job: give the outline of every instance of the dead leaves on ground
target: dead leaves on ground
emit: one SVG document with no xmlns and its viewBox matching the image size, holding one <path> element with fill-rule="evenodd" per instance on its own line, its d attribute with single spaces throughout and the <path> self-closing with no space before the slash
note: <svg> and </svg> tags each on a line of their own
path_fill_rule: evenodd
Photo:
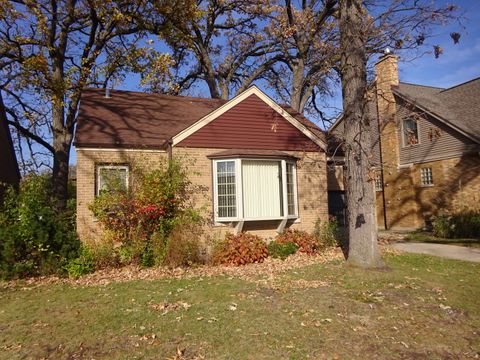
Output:
<svg viewBox="0 0 480 360">
<path fill-rule="evenodd" d="M 182 301 L 178 301 L 173 303 L 165 301 L 161 303 L 157 303 L 151 302 L 149 303 L 149 307 L 157 311 L 160 311 L 162 316 L 166 315 L 167 314 L 172 311 L 175 311 L 183 309 L 183 310 L 187 310 L 192 306 L 186 302 Z"/>
<path fill-rule="evenodd" d="M 331 248 L 320 254 L 313 256 L 298 253 L 290 256 L 285 260 L 268 258 L 262 263 L 251 264 L 238 267 L 216 266 L 205 265 L 194 268 L 177 268 L 171 269 L 163 267 L 149 268 L 143 268 L 136 266 L 128 266 L 121 268 L 112 268 L 100 270 L 77 279 L 60 278 L 55 276 L 33 278 L 25 280 L 0 283 L 0 288 L 14 288 L 18 287 L 27 290 L 43 285 L 58 284 L 69 284 L 75 286 L 90 286 L 107 285 L 112 283 L 125 282 L 137 280 L 182 279 L 187 279 L 197 277 L 212 277 L 222 275 L 230 276 L 242 279 L 248 281 L 252 281 L 256 282 L 260 276 L 272 277 L 292 269 L 296 269 L 315 264 L 320 264 L 344 258 L 340 248 Z"/>
</svg>

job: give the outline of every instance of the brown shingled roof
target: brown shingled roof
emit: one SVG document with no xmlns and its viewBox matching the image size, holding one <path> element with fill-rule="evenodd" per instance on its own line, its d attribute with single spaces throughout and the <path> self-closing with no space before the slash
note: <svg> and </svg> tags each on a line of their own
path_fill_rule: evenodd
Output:
<svg viewBox="0 0 480 360">
<path fill-rule="evenodd" d="M 462 84 L 447 89 L 417 85 L 415 84 L 401 83 L 396 87 L 393 88 L 394 93 L 417 106 L 421 107 L 433 115 L 443 120 L 444 123 L 476 140 L 480 143 L 480 120 L 479 116 L 480 112 L 480 77 Z"/>
<path fill-rule="evenodd" d="M 75 146 L 90 146 L 110 148 L 116 147 L 133 148 L 143 147 L 148 148 L 165 148 L 169 139 L 201 118 L 224 104 L 224 100 L 153 94 L 138 92 L 114 90 L 110 90 L 110 97 L 106 99 L 104 89 L 84 89 L 82 96 L 75 141 Z"/>
<path fill-rule="evenodd" d="M 155 148 L 164 149 L 171 138 L 227 102 L 226 100 L 177 96 L 117 90 L 110 90 L 110 97 L 105 97 L 105 90 L 88 88 L 82 94 L 74 145 L 78 147 L 127 148 Z M 308 119 L 288 106 L 281 106 L 286 111 L 320 139 L 325 141 L 325 133 Z"/>
</svg>

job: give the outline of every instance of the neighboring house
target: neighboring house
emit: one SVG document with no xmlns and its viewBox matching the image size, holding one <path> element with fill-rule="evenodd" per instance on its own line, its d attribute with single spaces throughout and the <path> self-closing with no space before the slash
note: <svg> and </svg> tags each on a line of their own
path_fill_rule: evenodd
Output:
<svg viewBox="0 0 480 360">
<path fill-rule="evenodd" d="M 202 193 L 192 193 L 195 203 L 211 221 L 211 229 L 221 234 L 226 231 L 251 231 L 268 238 L 288 227 L 312 231 L 317 219 L 327 220 L 326 147 L 324 133 L 310 121 L 290 108 L 280 106 L 256 87 L 252 87 L 229 101 L 201 98 L 162 95 L 123 91 L 111 91 L 107 97 L 101 89 L 86 89 L 82 95 L 75 141 L 77 157 L 77 230 L 83 241 L 99 239 L 101 231 L 88 207 L 104 183 L 105 177 L 114 172 L 127 188 L 132 175 L 131 168 L 133 162 L 145 158 L 153 168 L 175 155 L 192 161 L 190 171 L 193 184 L 203 189 Z"/>
<path fill-rule="evenodd" d="M 0 93 L 0 201 L 2 200 L 5 187 L 5 184 L 12 185 L 16 188 L 18 188 L 20 180 L 20 174 L 13 144 L 7 120 L 4 104 Z"/>
<path fill-rule="evenodd" d="M 429 226 L 432 219 L 441 212 L 451 212 L 480 208 L 480 78 L 475 79 L 447 89 L 399 82 L 397 58 L 394 54 L 386 54 L 376 64 L 376 79 L 374 89 L 374 101 L 368 105 L 374 122 L 372 138 L 373 154 L 372 161 L 377 164 L 378 172 L 374 183 L 376 194 L 377 223 L 380 228 L 413 229 Z M 330 133 L 340 136 L 343 130 L 343 124 L 341 119 L 330 128 Z"/>
</svg>

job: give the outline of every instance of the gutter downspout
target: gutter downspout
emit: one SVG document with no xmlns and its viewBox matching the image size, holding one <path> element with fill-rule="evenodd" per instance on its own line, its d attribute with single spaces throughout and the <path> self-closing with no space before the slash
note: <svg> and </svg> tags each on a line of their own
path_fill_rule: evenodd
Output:
<svg viewBox="0 0 480 360">
<path fill-rule="evenodd" d="M 173 157 L 173 140 L 171 137 L 168 141 L 167 145 L 167 149 L 168 159 L 169 165 L 172 161 Z"/>
<path fill-rule="evenodd" d="M 383 212 L 384 216 L 383 217 L 385 230 L 388 230 L 387 217 L 387 213 L 385 196 L 384 177 L 383 159 L 382 152 L 381 130 L 379 118 L 380 118 L 379 112 L 378 101 L 378 92 L 376 88 L 376 108 L 377 116 L 378 138 L 379 149 L 380 167 L 380 174 L 382 185 L 382 198 Z"/>
</svg>

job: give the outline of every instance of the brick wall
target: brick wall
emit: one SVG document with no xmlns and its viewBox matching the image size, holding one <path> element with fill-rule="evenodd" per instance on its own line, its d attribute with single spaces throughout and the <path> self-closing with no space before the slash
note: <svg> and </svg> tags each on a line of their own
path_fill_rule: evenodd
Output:
<svg viewBox="0 0 480 360">
<path fill-rule="evenodd" d="M 76 148 L 77 160 L 77 231 L 81 240 L 85 242 L 96 241 L 101 241 L 102 237 L 101 230 L 88 207 L 93 201 L 95 196 L 95 179 L 96 173 L 95 168 L 96 164 L 128 164 L 132 166 L 158 167 L 167 160 L 167 154 L 164 152 L 153 151 L 99 150 L 88 150 Z"/>
<path fill-rule="evenodd" d="M 95 164 L 135 164 L 149 168 L 161 166 L 167 159 L 167 154 L 163 152 L 141 151 L 114 151 L 77 149 L 77 230 L 82 241 L 102 241 L 102 234 L 100 229 L 89 209 L 88 205 L 93 202 L 95 194 Z M 291 222 L 286 226 L 312 232 L 317 218 L 324 220 L 328 218 L 327 186 L 326 171 L 326 158 L 324 153 L 307 153 L 290 151 L 289 153 L 300 158 L 297 165 L 298 202 L 300 219 L 295 222 Z M 229 224 L 222 226 L 214 226 L 213 222 L 212 175 L 212 161 L 206 156 L 221 151 L 221 149 L 189 148 L 173 148 L 173 155 L 185 161 L 190 168 L 191 180 L 195 187 L 192 197 L 193 204 L 208 219 L 209 235 L 214 238 L 222 237 L 225 232 L 234 231 L 233 224 Z M 276 236 L 277 221 L 259 221 L 250 223 L 245 223 L 244 230 L 252 232 L 266 238 Z"/>
<path fill-rule="evenodd" d="M 417 164 L 401 169 L 388 177 L 385 185 L 387 209 L 387 217 L 389 228 L 403 229 L 421 228 L 426 225 L 425 221 L 430 219 L 442 212 L 456 212 L 468 209 L 480 210 L 480 158 L 476 153 L 460 157 Z M 421 168 L 431 168 L 433 176 L 433 186 L 422 186 L 421 181 Z M 377 210 L 381 203 L 377 197 Z"/>
</svg>

